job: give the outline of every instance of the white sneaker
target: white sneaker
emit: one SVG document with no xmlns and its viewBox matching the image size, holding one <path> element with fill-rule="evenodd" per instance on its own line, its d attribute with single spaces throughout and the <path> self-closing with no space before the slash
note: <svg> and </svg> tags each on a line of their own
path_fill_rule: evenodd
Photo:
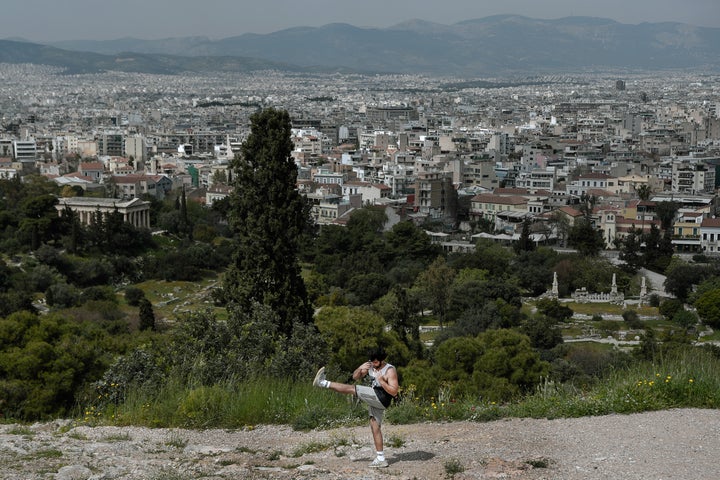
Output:
<svg viewBox="0 0 720 480">
<path fill-rule="evenodd" d="M 389 466 L 388 462 L 385 460 L 380 460 L 376 457 L 374 461 L 368 466 L 371 468 L 385 468 Z"/>
<path fill-rule="evenodd" d="M 325 367 L 321 367 L 317 372 L 315 377 L 313 381 L 313 386 L 318 387 L 324 386 L 321 383 L 325 381 Z"/>
</svg>

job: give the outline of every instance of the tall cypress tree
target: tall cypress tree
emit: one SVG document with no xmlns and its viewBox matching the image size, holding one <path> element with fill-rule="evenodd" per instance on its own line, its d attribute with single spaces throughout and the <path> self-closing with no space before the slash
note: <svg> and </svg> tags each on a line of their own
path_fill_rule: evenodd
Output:
<svg viewBox="0 0 720 480">
<path fill-rule="evenodd" d="M 292 149 L 290 116 L 285 110 L 266 109 L 251 116 L 251 133 L 242 145 L 241 154 L 231 164 L 233 176 L 233 193 L 230 198 L 229 220 L 237 245 L 233 259 L 224 281 L 225 296 L 229 304 L 247 310 L 254 301 L 268 306 L 279 315 L 279 331 L 289 337 L 295 322 L 312 323 L 312 306 L 309 302 L 298 259 L 299 239 L 310 223 L 309 205 L 296 189 L 297 168 L 291 156 Z"/>
</svg>

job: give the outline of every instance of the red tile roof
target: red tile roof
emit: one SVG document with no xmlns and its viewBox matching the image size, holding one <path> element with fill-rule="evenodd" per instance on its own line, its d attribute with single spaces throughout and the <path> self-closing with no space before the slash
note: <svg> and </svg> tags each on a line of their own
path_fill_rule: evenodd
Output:
<svg viewBox="0 0 720 480">
<path fill-rule="evenodd" d="M 489 194 L 479 194 L 472 198 L 471 202 L 492 203 L 497 204 L 516 205 L 520 205 L 525 204 L 529 201 L 526 198 L 518 196 L 504 196 Z"/>
<path fill-rule="evenodd" d="M 583 213 L 576 209 L 569 206 L 564 206 L 557 209 L 564 213 L 572 217 L 578 217 L 583 215 Z"/>
<path fill-rule="evenodd" d="M 720 228 L 720 218 L 707 218 L 702 220 L 701 227 L 703 227 Z"/>
</svg>

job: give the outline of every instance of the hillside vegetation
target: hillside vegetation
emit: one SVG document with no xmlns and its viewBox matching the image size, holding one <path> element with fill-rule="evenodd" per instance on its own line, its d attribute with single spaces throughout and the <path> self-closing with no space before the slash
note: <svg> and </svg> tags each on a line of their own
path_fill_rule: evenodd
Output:
<svg viewBox="0 0 720 480">
<path fill-rule="evenodd" d="M 609 292 L 613 279 L 628 299 L 639 296 L 640 280 L 632 267 L 612 265 L 593 251 L 581 256 L 519 242 L 511 248 L 480 240 L 472 253 L 445 254 L 424 231 L 438 226 L 401 221 L 389 227 L 384 210 L 367 206 L 354 212 L 346 226 L 327 225 L 318 230 L 309 221 L 308 207 L 295 192 L 294 170 L 287 165 L 287 115 L 270 109 L 254 116 L 255 140 L 246 142 L 233 167 L 237 194 L 209 209 L 186 199 L 184 193 L 152 205 L 152 217 L 162 236 L 130 226 L 111 214 L 83 226 L 70 211 L 56 214 L 57 195 L 71 195 L 40 176 L 21 182 L 0 179 L 0 243 L 5 253 L 0 286 L 0 411 L 5 419 L 32 421 L 62 416 L 93 424 L 236 428 L 259 423 L 283 423 L 299 429 L 362 422 L 365 410 L 309 386 L 317 367 L 326 365 L 329 378 L 345 382 L 371 346 L 383 345 L 399 373 L 403 391 L 388 416 L 395 423 L 453 419 L 487 420 L 509 416 L 553 417 L 635 412 L 676 407 L 718 407 L 720 378 L 718 349 L 698 337 L 720 323 L 715 306 L 720 290 L 719 264 L 663 259 L 650 241 L 637 258 L 666 268 L 667 288 L 676 298 L 650 297 L 650 306 L 608 306 L 589 311 L 589 306 L 536 298 L 548 290 L 556 273 L 562 298 L 581 286 L 592 292 Z M 618 346 L 565 340 L 599 336 L 634 340 Z M 580 311 L 593 317 L 578 321 Z"/>
</svg>

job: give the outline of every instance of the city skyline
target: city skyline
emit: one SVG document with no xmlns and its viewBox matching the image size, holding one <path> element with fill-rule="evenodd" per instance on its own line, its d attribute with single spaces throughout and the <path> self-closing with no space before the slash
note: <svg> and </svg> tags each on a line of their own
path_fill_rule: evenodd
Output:
<svg viewBox="0 0 720 480">
<path fill-rule="evenodd" d="M 264 34 L 288 28 L 305 26 L 315 27 L 333 23 L 346 23 L 361 27 L 385 28 L 408 20 L 417 19 L 451 25 L 464 20 L 504 14 L 516 14 L 534 18 L 551 19 L 573 16 L 608 18 L 625 24 L 676 22 L 699 26 L 720 28 L 720 11 L 715 0 L 687 0 L 680 9 L 673 0 L 641 0 L 630 3 L 622 0 L 595 2 L 583 0 L 557 0 L 546 2 L 523 0 L 508 0 L 501 3 L 484 1 L 454 0 L 441 4 L 424 0 L 383 2 L 375 0 L 352 4 L 325 0 L 307 0 L 300 3 L 287 0 L 265 0 L 263 7 L 227 0 L 207 0 L 203 2 L 189 2 L 185 0 L 154 0 L 150 2 L 130 0 L 120 3 L 103 4 L 101 9 L 93 0 L 66 0 L 59 9 L 57 3 L 46 0 L 27 0 L 23 2 L 11 2 L 3 8 L 4 25 L 2 38 L 19 38 L 36 42 L 50 42 L 70 40 L 109 40 L 127 37 L 150 39 L 196 36 L 206 36 L 213 39 L 225 38 L 250 33 Z"/>
</svg>

